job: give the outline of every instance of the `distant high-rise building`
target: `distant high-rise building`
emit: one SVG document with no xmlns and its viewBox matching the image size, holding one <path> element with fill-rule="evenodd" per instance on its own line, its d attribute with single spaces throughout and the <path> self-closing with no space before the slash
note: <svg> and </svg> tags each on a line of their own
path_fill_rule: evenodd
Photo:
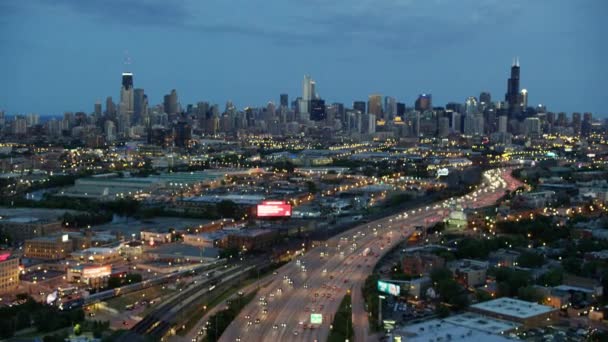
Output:
<svg viewBox="0 0 608 342">
<path fill-rule="evenodd" d="M 586 111 L 583 115 L 583 121 L 581 127 L 581 135 L 585 137 L 587 137 L 591 134 L 592 128 L 592 122 L 593 120 L 592 113 Z"/>
<path fill-rule="evenodd" d="M 373 134 L 376 132 L 376 122 L 377 118 L 375 114 L 372 113 L 368 113 L 363 115 L 363 119 L 362 119 L 364 127 L 363 128 L 362 133 Z"/>
<path fill-rule="evenodd" d="M 310 102 L 310 120 L 315 121 L 320 121 L 325 120 L 326 116 L 326 114 L 325 101 L 321 99 L 312 99 Z"/>
<path fill-rule="evenodd" d="M 192 137 L 192 129 L 190 125 L 186 122 L 180 120 L 174 128 L 174 142 L 175 146 L 180 147 L 188 147 L 190 141 Z"/>
<path fill-rule="evenodd" d="M 141 122 L 142 116 L 146 115 L 147 114 L 142 111 L 144 110 L 144 106 L 145 96 L 144 89 L 140 88 L 138 88 L 134 90 L 134 113 L 133 122 Z"/>
<path fill-rule="evenodd" d="M 479 109 L 477 99 L 473 96 L 471 96 L 466 99 L 465 104 L 465 114 L 468 115 L 473 115 L 478 113 Z"/>
<path fill-rule="evenodd" d="M 556 124 L 559 126 L 564 127 L 568 125 L 568 120 L 565 112 L 559 112 L 558 115 Z"/>
<path fill-rule="evenodd" d="M 104 132 L 106 136 L 106 141 L 111 142 L 115 141 L 116 139 L 116 128 L 114 122 L 110 120 L 107 120 L 104 125 Z"/>
<path fill-rule="evenodd" d="M 555 113 L 553 112 L 548 112 L 547 115 L 547 121 L 549 124 L 550 125 L 554 125 L 555 123 Z"/>
<path fill-rule="evenodd" d="M 385 96 L 384 99 L 384 106 L 383 111 L 386 119 L 390 120 L 390 119 L 394 118 L 397 114 L 397 102 L 395 98 L 391 96 Z"/>
<path fill-rule="evenodd" d="M 381 119 L 383 118 L 382 111 L 382 96 L 377 94 L 373 94 L 368 97 L 368 113 L 373 114 L 375 115 L 377 119 Z"/>
<path fill-rule="evenodd" d="M 342 122 L 344 122 L 345 118 L 345 108 L 343 103 L 339 103 L 335 102 L 337 103 L 332 103 L 332 106 L 335 108 L 336 112 L 336 118 L 340 120 Z"/>
<path fill-rule="evenodd" d="M 541 126 L 539 118 L 535 117 L 529 117 L 524 120 L 523 126 L 524 124 L 524 133 L 526 136 L 533 137 L 537 137 L 540 135 L 541 131 Z"/>
<path fill-rule="evenodd" d="M 102 113 L 102 105 L 100 101 L 97 101 L 94 105 L 94 114 L 97 118 L 101 117 Z"/>
<path fill-rule="evenodd" d="M 172 115 L 172 114 L 176 114 L 179 112 L 178 101 L 178 97 L 177 93 L 175 89 L 172 89 L 171 93 L 167 95 L 164 96 L 164 104 L 163 102 L 165 114 L 166 113 Z"/>
<path fill-rule="evenodd" d="M 39 124 L 40 120 L 40 116 L 37 114 L 31 113 L 26 115 L 26 123 L 27 127 L 31 127 Z"/>
<path fill-rule="evenodd" d="M 106 100 L 106 116 L 110 117 L 111 118 L 115 117 L 116 113 L 116 107 L 112 99 L 112 97 L 107 97 Z"/>
<path fill-rule="evenodd" d="M 501 133 L 507 133 L 508 127 L 508 116 L 504 115 L 502 115 L 498 117 L 498 132 Z"/>
<path fill-rule="evenodd" d="M 510 78 L 508 80 L 507 92 L 505 96 L 505 100 L 508 104 L 509 115 L 511 116 L 519 113 L 521 107 L 520 106 L 521 101 L 520 100 L 520 68 L 519 61 L 517 58 L 513 63 L 511 70 Z"/>
<path fill-rule="evenodd" d="M 581 113 L 577 112 L 574 112 L 572 115 L 572 127 L 575 134 L 576 135 L 581 135 L 582 121 Z"/>
<path fill-rule="evenodd" d="M 526 89 L 522 89 L 520 92 L 519 101 L 520 99 L 520 107 L 523 111 L 524 110 L 528 107 L 528 92 Z"/>
<path fill-rule="evenodd" d="M 122 75 L 122 83 L 120 95 L 120 103 L 127 112 L 127 113 L 132 115 L 134 110 L 134 99 L 133 78 L 133 74 L 129 72 L 123 72 Z"/>
<path fill-rule="evenodd" d="M 488 92 L 481 92 L 479 97 L 479 101 L 480 103 L 484 103 L 486 106 L 491 104 L 491 94 Z"/>
<path fill-rule="evenodd" d="M 432 95 L 430 94 L 420 94 L 416 101 L 415 102 L 415 110 L 422 112 L 428 110 L 432 109 Z"/>
<path fill-rule="evenodd" d="M 316 97 L 315 91 L 316 91 L 315 87 L 315 83 L 309 75 L 305 75 L 303 80 L 302 87 L 302 99 L 300 102 L 300 113 L 310 113 L 310 101 Z"/>
<path fill-rule="evenodd" d="M 280 94 L 280 106 L 283 107 L 288 107 L 289 105 L 288 94 Z"/>
<path fill-rule="evenodd" d="M 440 117 L 438 123 L 438 133 L 439 137 L 444 138 L 448 136 L 450 131 L 449 128 L 450 119 L 447 117 Z"/>
<path fill-rule="evenodd" d="M 27 132 L 27 119 L 23 116 L 18 116 L 14 119 L 13 126 L 13 134 L 18 135 L 25 135 Z"/>
<path fill-rule="evenodd" d="M 356 110 L 360 111 L 362 114 L 366 113 L 366 102 L 362 101 L 354 101 L 353 104 L 353 109 Z"/>
<path fill-rule="evenodd" d="M 406 107 L 405 103 L 398 102 L 396 105 L 397 110 L 396 115 L 403 118 L 403 115 L 404 117 L 406 111 Z"/>
</svg>

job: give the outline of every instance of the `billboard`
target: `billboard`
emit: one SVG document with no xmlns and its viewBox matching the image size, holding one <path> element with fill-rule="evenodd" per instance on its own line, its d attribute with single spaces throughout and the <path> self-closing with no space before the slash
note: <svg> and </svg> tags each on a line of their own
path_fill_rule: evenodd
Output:
<svg viewBox="0 0 608 342">
<path fill-rule="evenodd" d="M 322 324 L 323 319 L 322 318 L 322 314 L 318 313 L 311 313 L 310 316 L 310 323 L 313 324 Z"/>
<path fill-rule="evenodd" d="M 263 201 L 262 203 L 257 205 L 257 217 L 290 217 L 291 215 L 292 209 L 291 205 L 285 202 L 281 201 Z"/>
<path fill-rule="evenodd" d="M 105 265 L 103 266 L 94 266 L 84 267 L 82 272 L 82 276 L 89 279 L 91 278 L 95 278 L 107 276 L 111 275 L 111 271 L 112 271 L 111 265 Z"/>
<path fill-rule="evenodd" d="M 0 261 L 4 261 L 8 259 L 11 255 L 11 253 L 9 252 L 4 252 L 0 253 Z"/>
<path fill-rule="evenodd" d="M 449 172 L 450 171 L 446 168 L 442 168 L 437 170 L 437 177 L 448 176 Z"/>
<path fill-rule="evenodd" d="M 398 285 L 379 280 L 378 279 L 377 286 L 377 290 L 380 292 L 388 294 L 395 296 L 399 296 L 400 294 L 400 286 Z"/>
</svg>

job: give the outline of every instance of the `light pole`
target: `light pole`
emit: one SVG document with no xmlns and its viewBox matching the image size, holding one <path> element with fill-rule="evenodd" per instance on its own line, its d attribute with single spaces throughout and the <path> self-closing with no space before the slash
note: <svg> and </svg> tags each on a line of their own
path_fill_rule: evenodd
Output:
<svg viewBox="0 0 608 342">
<path fill-rule="evenodd" d="M 381 327 L 382 325 L 382 299 L 385 299 L 386 297 L 382 295 L 380 295 L 378 296 L 379 300 L 378 317 L 378 323 Z"/>
</svg>

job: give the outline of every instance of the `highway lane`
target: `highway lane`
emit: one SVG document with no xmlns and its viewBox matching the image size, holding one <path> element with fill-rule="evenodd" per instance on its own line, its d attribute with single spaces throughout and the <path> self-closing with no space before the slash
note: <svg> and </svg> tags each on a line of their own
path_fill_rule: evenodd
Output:
<svg viewBox="0 0 608 342">
<path fill-rule="evenodd" d="M 417 226 L 428 227 L 445 218 L 449 213 L 450 207 L 459 206 L 467 208 L 476 208 L 491 205 L 504 194 L 505 189 L 513 190 L 519 185 L 506 173 L 491 172 L 486 174 L 484 184 L 467 195 L 459 198 L 380 219 L 354 228 L 328 240 L 326 245 L 335 247 L 319 246 L 309 251 L 304 255 L 280 268 L 269 285 L 259 291 L 258 296 L 265 300 L 255 300 L 245 307 L 224 333 L 220 341 L 323 341 L 327 338 L 333 318 L 341 300 L 348 290 L 353 290 L 353 320 L 356 341 L 367 341 L 371 338 L 368 333 L 368 320 L 360 290 L 366 278 L 372 271 L 379 258 L 412 233 Z M 323 323 L 319 325 L 310 325 L 310 315 L 313 310 L 323 314 Z M 328 253 L 327 257 L 320 257 L 320 252 Z M 362 255 L 369 249 L 368 255 Z M 302 269 L 302 264 L 306 269 L 305 273 Z"/>
</svg>

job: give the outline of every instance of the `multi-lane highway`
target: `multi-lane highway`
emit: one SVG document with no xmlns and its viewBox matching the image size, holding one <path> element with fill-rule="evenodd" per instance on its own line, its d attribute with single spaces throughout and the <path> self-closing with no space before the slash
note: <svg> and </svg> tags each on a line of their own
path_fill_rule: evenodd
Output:
<svg viewBox="0 0 608 342">
<path fill-rule="evenodd" d="M 510 170 L 493 170 L 485 172 L 482 185 L 467 195 L 394 215 L 361 225 L 328 240 L 325 245 L 314 248 L 302 256 L 280 268 L 274 275 L 270 283 L 259 291 L 256 300 L 246 306 L 223 334 L 220 341 L 325 341 L 329 333 L 333 317 L 343 296 L 350 290 L 353 295 L 353 323 L 355 330 L 355 341 L 368 341 L 374 339 L 368 332 L 368 320 L 360 290 L 366 278 L 372 271 L 375 264 L 381 256 L 412 233 L 417 226 L 430 226 L 446 217 L 451 207 L 477 208 L 492 205 L 503 195 L 505 190 L 515 190 L 520 184 L 510 176 Z M 323 315 L 322 324 L 311 324 L 311 313 L 319 313 Z"/>
</svg>

